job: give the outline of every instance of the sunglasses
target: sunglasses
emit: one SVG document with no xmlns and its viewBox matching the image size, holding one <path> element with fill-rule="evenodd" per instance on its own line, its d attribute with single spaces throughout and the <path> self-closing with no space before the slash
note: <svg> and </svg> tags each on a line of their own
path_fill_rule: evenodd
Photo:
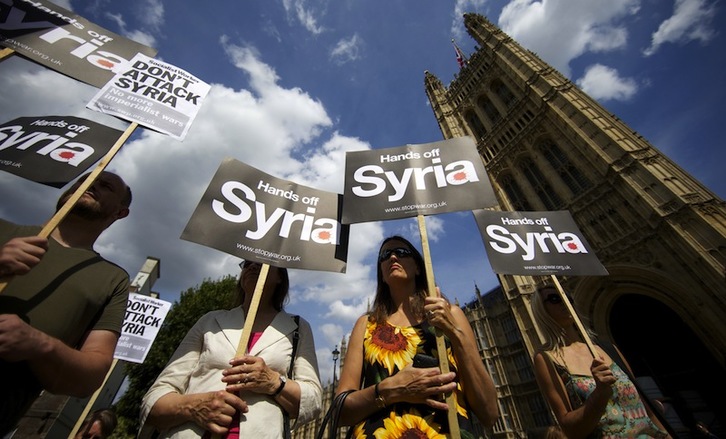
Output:
<svg viewBox="0 0 726 439">
<path fill-rule="evenodd" d="M 548 294 L 544 300 L 545 303 L 556 304 L 561 304 L 563 301 L 562 297 L 558 294 Z M 574 300 L 568 295 L 567 296 L 568 300 L 571 302 Z"/>
<path fill-rule="evenodd" d="M 412 257 L 413 251 L 409 249 L 401 247 L 396 248 L 388 249 L 382 251 L 379 255 L 378 262 L 380 263 L 388 260 L 394 253 L 397 258 L 408 257 Z"/>
<path fill-rule="evenodd" d="M 239 267 L 242 269 L 244 269 L 252 265 L 262 265 L 261 263 L 253 261 L 248 260 L 244 260 L 239 263 Z"/>
</svg>

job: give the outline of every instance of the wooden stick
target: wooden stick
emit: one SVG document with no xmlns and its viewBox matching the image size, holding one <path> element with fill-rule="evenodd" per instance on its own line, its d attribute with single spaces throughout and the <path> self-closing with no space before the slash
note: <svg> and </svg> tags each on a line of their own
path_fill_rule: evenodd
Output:
<svg viewBox="0 0 726 439">
<path fill-rule="evenodd" d="M 269 264 L 262 264 L 259 275 L 248 312 L 245 315 L 245 321 L 235 357 L 241 356 L 247 354 L 247 346 L 251 337 L 253 324 L 256 316 L 266 280 L 269 270 Z M 213 434 L 211 439 L 221 439 L 222 436 L 218 434 Z"/>
<path fill-rule="evenodd" d="M 550 275 L 562 300 L 565 304 L 571 316 L 572 316 L 576 326 L 594 359 L 599 357 L 589 336 L 582 323 L 565 293 L 563 288 L 555 275 Z"/>
<path fill-rule="evenodd" d="M 70 438 L 74 438 L 79 430 L 83 422 L 91 409 L 95 403 L 100 393 L 105 386 L 110 376 L 113 372 L 118 363 L 118 359 L 114 358 L 101 386 L 96 390 L 90 398 L 79 417 L 75 425 L 70 433 L 68 437 Z"/>
<path fill-rule="evenodd" d="M 252 329 L 256 316 L 266 280 L 269 270 L 269 264 L 262 264 L 261 268 L 249 309 L 245 315 L 245 321 L 243 329 L 236 353 L 236 357 L 247 354 L 247 346 L 251 337 Z"/>
<path fill-rule="evenodd" d="M 429 297 L 438 297 L 436 287 L 429 247 L 424 215 L 417 215 L 422 244 L 422 248 L 427 278 L 427 289 Z M 445 398 L 448 405 L 447 418 L 448 416 L 450 439 L 458 439 L 461 437 L 459 428 L 456 404 L 454 393 L 453 391 Z M 441 373 L 447 373 L 450 371 L 448 361 L 447 351 L 443 335 L 437 327 L 435 332 L 439 363 Z"/>
<path fill-rule="evenodd" d="M 79 186 L 76 190 L 63 205 L 51 218 L 45 225 L 37 236 L 48 238 L 52 232 L 62 221 L 82 196 L 95 181 L 96 179 L 104 170 L 139 124 L 134 121 L 117 140 L 113 146 L 99 162 L 97 166 Z M 12 278 L 0 284 L 0 294 L 4 290 Z"/>
<path fill-rule="evenodd" d="M 4 60 L 4 59 L 9 57 L 15 53 L 16 52 L 12 49 L 8 48 L 4 48 L 0 49 L 0 61 Z"/>
</svg>

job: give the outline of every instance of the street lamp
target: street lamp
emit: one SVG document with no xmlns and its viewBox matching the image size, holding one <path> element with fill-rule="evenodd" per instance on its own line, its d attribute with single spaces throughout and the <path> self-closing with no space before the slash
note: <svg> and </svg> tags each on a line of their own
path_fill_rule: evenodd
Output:
<svg viewBox="0 0 726 439">
<path fill-rule="evenodd" d="M 335 397 L 337 374 L 336 365 L 339 358 L 340 352 L 336 344 L 334 350 L 332 351 L 333 363 L 334 363 L 333 368 L 333 381 L 331 395 L 331 405 L 332 405 Z M 336 430 L 335 434 L 337 439 L 338 432 Z"/>
<path fill-rule="evenodd" d="M 332 352 L 334 366 L 333 369 L 333 392 L 335 392 L 336 380 L 336 371 L 337 373 L 336 367 L 337 361 L 339 358 L 340 352 L 338 349 L 337 344 Z"/>
</svg>

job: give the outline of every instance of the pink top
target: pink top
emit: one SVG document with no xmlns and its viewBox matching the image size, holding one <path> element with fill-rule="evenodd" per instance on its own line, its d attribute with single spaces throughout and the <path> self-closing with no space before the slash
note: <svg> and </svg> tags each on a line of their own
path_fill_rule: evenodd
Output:
<svg viewBox="0 0 726 439">
<path fill-rule="evenodd" d="M 248 352 L 249 352 L 262 335 L 264 333 L 262 332 L 255 332 L 251 335 L 247 348 Z"/>
<path fill-rule="evenodd" d="M 231 426 L 228 432 L 225 436 L 225 439 L 239 439 L 240 427 L 240 416 L 239 412 L 236 412 L 232 420 Z M 247 350 L 249 352 L 262 335 L 262 332 L 253 332 L 248 343 Z"/>
</svg>

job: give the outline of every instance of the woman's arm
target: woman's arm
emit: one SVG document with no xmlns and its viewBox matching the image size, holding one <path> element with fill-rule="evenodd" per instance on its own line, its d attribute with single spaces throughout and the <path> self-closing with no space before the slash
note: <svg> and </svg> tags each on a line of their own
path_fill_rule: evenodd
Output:
<svg viewBox="0 0 726 439">
<path fill-rule="evenodd" d="M 296 425 L 300 425 L 318 418 L 322 410 L 322 387 L 319 376 L 319 372 L 313 334 L 308 322 L 301 318 L 300 321 L 300 337 L 298 347 L 298 353 L 294 362 L 293 375 L 294 380 L 298 385 L 300 389 L 300 396 L 296 399 L 298 408 L 294 417 L 290 411 L 291 417 L 296 418 Z M 281 399 L 286 398 L 284 391 L 278 401 L 282 403 Z"/>
<path fill-rule="evenodd" d="M 554 413 L 560 425 L 568 438 L 578 438 L 585 437 L 597 427 L 601 418 L 605 411 L 607 403 L 612 394 L 612 384 L 616 381 L 609 368 L 599 359 L 594 360 L 591 370 L 596 381 L 596 387 L 581 407 L 572 410 L 568 409 L 569 403 L 559 376 L 546 358 L 544 353 L 540 352 L 534 356 L 534 370 L 536 379 L 542 391 Z"/>
<path fill-rule="evenodd" d="M 368 317 L 364 315 L 356 322 L 349 341 L 342 373 L 337 393 L 349 390 L 355 390 L 346 399 L 340 415 L 340 424 L 345 425 L 354 425 L 384 407 L 399 402 L 406 402 L 427 404 L 436 409 L 444 410 L 448 408 L 446 404 L 435 399 L 439 395 L 453 391 L 456 387 L 454 372 L 441 374 L 439 368 L 415 368 L 409 365 L 392 376 L 386 378 L 379 383 L 378 391 L 384 402 L 377 401 L 375 385 L 360 389 L 361 377 L 363 362 L 363 342 Z"/>
<path fill-rule="evenodd" d="M 226 433 L 236 411 L 246 413 L 248 409 L 246 403 L 237 396 L 224 390 L 219 391 L 186 395 L 174 392 L 168 393 L 158 399 L 151 409 L 147 421 L 162 431 L 181 424 L 192 422 L 213 433 L 218 434 Z"/>
<path fill-rule="evenodd" d="M 426 297 L 424 310 L 428 315 L 429 322 L 436 327 L 441 329 L 451 342 L 452 351 L 457 365 L 457 371 L 465 398 L 481 423 L 489 428 L 493 425 L 498 417 L 498 408 L 496 388 L 481 359 L 473 331 L 463 311 L 457 306 L 453 306 L 447 301 L 441 297 L 439 292 L 439 297 L 434 298 Z"/>
<path fill-rule="evenodd" d="M 322 410 L 322 387 L 320 383 L 316 356 L 312 331 L 308 322 L 301 318 L 299 325 L 298 351 L 293 366 L 293 379 L 288 379 L 281 393 L 274 398 L 291 417 L 301 424 L 316 418 Z M 280 379 L 278 373 L 275 382 L 275 390 L 279 387 Z"/>
<path fill-rule="evenodd" d="M 244 356 L 236 358 L 230 361 L 231 367 L 223 371 L 222 381 L 227 384 L 226 388 L 228 392 L 237 394 L 242 391 L 247 391 L 270 396 L 288 413 L 291 418 L 296 418 L 298 422 L 303 423 L 313 419 L 319 415 L 322 405 L 322 388 L 319 378 L 312 332 L 308 323 L 300 318 L 298 348 L 293 366 L 293 379 L 287 379 L 279 394 L 282 374 L 268 366 L 263 358 L 252 356 Z M 290 345 L 283 342 L 287 338 L 283 338 L 274 346 L 284 352 Z"/>
<path fill-rule="evenodd" d="M 356 321 L 349 340 L 344 363 L 337 389 L 336 394 L 349 390 L 358 391 L 348 396 L 340 414 L 340 425 L 353 425 L 380 409 L 376 405 L 374 390 L 372 386 L 366 389 L 360 389 L 362 379 L 363 355 L 363 342 L 367 320 L 367 315 L 363 315 Z"/>
<path fill-rule="evenodd" d="M 498 417 L 497 393 L 494 384 L 481 359 L 473 331 L 463 311 L 457 306 L 451 306 L 451 312 L 456 326 L 456 330 L 447 335 L 452 344 L 452 351 L 457 363 L 457 370 L 463 391 L 470 408 L 474 411 L 480 422 L 487 427 L 493 426 Z"/>
<path fill-rule="evenodd" d="M 221 390 L 195 394 L 186 394 L 190 377 L 200 360 L 201 353 L 204 347 L 204 336 L 209 320 L 214 318 L 210 313 L 198 320 L 185 336 L 167 364 L 145 395 L 141 405 L 141 425 L 147 424 L 161 430 L 165 430 L 184 423 L 193 422 L 208 430 L 218 433 L 226 432 L 235 410 L 247 411 L 246 403 L 236 396 Z"/>
</svg>

